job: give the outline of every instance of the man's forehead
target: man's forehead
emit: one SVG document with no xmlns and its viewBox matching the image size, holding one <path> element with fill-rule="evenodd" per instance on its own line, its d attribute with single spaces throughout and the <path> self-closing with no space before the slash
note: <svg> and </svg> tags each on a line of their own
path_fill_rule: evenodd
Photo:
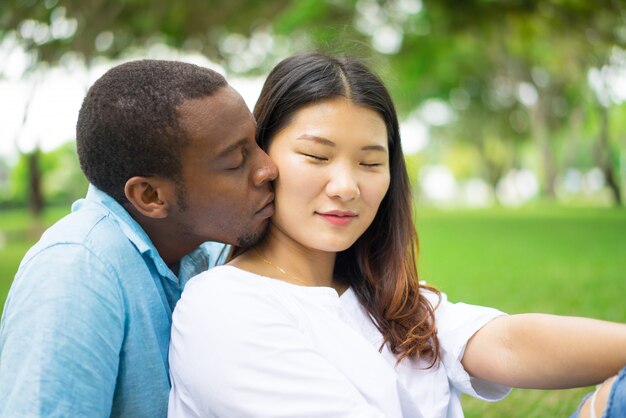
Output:
<svg viewBox="0 0 626 418">
<path fill-rule="evenodd" d="M 251 116 L 251 113 L 242 97 L 238 92 L 228 85 L 219 88 L 209 95 L 185 100 L 177 107 L 179 116 L 182 120 L 186 120 L 196 118 L 211 118 L 228 119 L 247 118 Z"/>
<path fill-rule="evenodd" d="M 228 91 L 223 87 L 219 87 L 209 95 L 185 99 L 177 106 L 177 111 L 182 119 L 187 119 L 202 113 L 211 112 L 212 108 L 216 107 L 221 103 L 227 100 L 230 95 Z"/>
<path fill-rule="evenodd" d="M 189 139 L 188 145 L 197 152 L 209 153 L 213 158 L 219 158 L 228 154 L 245 145 L 246 141 L 254 140 L 254 136 L 256 124 L 252 115 L 247 106 L 239 94 L 229 86 L 220 88 L 211 95 L 200 98 L 187 100 L 179 106 L 180 123 Z"/>
</svg>

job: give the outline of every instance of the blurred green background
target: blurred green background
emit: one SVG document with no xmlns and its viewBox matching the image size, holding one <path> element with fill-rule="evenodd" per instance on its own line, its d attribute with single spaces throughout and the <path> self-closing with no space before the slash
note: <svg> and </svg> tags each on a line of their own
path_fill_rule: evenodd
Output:
<svg viewBox="0 0 626 418">
<path fill-rule="evenodd" d="M 71 102 L 68 88 L 59 88 L 49 97 L 41 92 L 61 75 L 74 80 L 81 93 L 105 70 L 122 61 L 143 57 L 181 59 L 219 69 L 239 90 L 250 90 L 252 106 L 264 76 L 277 61 L 293 53 L 312 49 L 356 55 L 377 71 L 389 87 L 400 114 L 404 149 L 416 199 L 416 215 L 420 244 L 420 277 L 447 293 L 451 300 L 494 306 L 510 313 L 537 312 L 588 316 L 626 323 L 622 299 L 626 292 L 626 213 L 623 208 L 623 188 L 626 180 L 626 4 L 610 0 L 466 0 L 312 0 L 290 1 L 233 0 L 226 2 L 115 0 L 104 2 L 77 0 L 4 0 L 0 10 L 0 112 L 12 117 L 0 126 L 0 307 L 4 301 L 21 257 L 47 226 L 68 212 L 72 201 L 84 195 L 87 185 L 78 165 L 71 133 L 48 142 L 54 130 L 52 111 Z M 563 391 L 517 390 L 504 401 L 494 404 L 464 398 L 467 417 L 568 417 L 588 388 Z M 37 119 L 43 108 L 49 119 Z M 73 125 L 79 103 L 72 110 Z"/>
</svg>

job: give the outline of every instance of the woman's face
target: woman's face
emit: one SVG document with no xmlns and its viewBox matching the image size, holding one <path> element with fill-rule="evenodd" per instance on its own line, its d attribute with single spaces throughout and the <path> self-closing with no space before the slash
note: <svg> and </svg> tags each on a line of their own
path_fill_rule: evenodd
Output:
<svg viewBox="0 0 626 418">
<path fill-rule="evenodd" d="M 347 249 L 361 236 L 371 223 L 388 189 L 390 181 L 389 158 L 386 126 L 381 116 L 373 110 L 356 105 L 344 98 L 334 98 L 303 107 L 294 114 L 290 122 L 272 138 L 268 153 L 279 169 L 279 178 L 274 182 L 275 194 L 275 213 L 271 220 L 271 232 L 275 237 L 286 238 L 306 247 L 321 251 L 338 252 Z"/>
</svg>

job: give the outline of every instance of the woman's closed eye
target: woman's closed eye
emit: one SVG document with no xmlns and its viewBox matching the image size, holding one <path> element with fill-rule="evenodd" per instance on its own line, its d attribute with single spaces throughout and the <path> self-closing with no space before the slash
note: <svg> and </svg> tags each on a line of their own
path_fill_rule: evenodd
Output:
<svg viewBox="0 0 626 418">
<path fill-rule="evenodd" d="M 323 156 L 313 154 L 303 153 L 301 154 L 306 157 L 306 158 L 314 161 L 315 162 L 324 162 L 328 161 L 328 158 Z"/>
<path fill-rule="evenodd" d="M 383 165 L 383 163 L 377 162 L 363 162 L 362 161 L 361 166 L 368 168 L 374 168 L 379 167 Z"/>
</svg>

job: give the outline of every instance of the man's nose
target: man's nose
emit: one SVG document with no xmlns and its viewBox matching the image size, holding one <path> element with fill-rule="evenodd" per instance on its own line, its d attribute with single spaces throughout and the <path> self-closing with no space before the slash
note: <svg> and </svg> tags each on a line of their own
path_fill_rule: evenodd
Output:
<svg viewBox="0 0 626 418">
<path fill-rule="evenodd" d="M 256 186 L 260 186 L 267 182 L 273 181 L 277 178 L 278 174 L 278 169 L 274 162 L 271 159 L 263 150 L 259 150 L 259 154 L 260 162 L 253 175 L 254 176 L 253 181 Z"/>
</svg>

